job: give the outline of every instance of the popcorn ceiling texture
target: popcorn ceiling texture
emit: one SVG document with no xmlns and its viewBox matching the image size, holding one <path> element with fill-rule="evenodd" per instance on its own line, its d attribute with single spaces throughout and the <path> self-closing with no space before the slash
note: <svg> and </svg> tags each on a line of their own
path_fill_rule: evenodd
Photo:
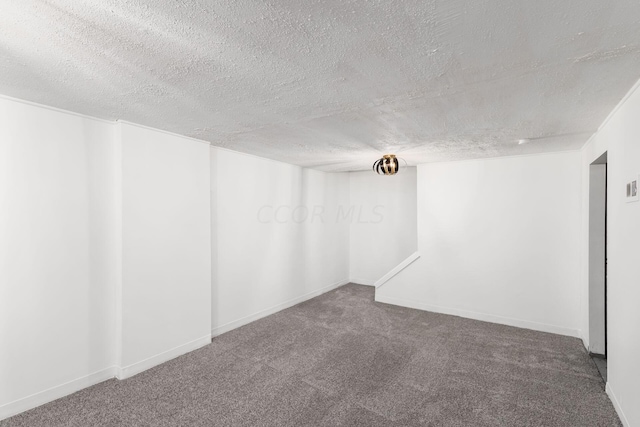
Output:
<svg viewBox="0 0 640 427">
<path fill-rule="evenodd" d="M 214 145 L 328 171 L 367 169 L 381 153 L 395 152 L 412 164 L 428 162 L 579 149 L 640 76 L 640 3 L 636 0 L 544 0 L 524 2 L 501 0 L 468 1 L 458 0 L 301 0 L 163 1 L 113 0 L 89 1 L 70 0 L 28 1 L 0 0 L 0 93 L 101 118 L 125 120 L 208 141 Z M 520 138 L 532 138 L 531 144 L 517 145 Z"/>
</svg>

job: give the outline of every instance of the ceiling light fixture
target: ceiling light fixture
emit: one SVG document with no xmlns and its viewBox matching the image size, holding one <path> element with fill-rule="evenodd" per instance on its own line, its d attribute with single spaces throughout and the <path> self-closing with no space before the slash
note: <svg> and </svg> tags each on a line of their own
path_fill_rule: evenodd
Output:
<svg viewBox="0 0 640 427">
<path fill-rule="evenodd" d="M 397 157 L 393 154 L 385 154 L 383 157 L 375 161 L 373 165 L 373 170 L 380 175 L 395 175 L 399 170 L 399 161 Z M 405 164 L 406 167 L 406 161 L 403 159 L 401 159 Z"/>
</svg>

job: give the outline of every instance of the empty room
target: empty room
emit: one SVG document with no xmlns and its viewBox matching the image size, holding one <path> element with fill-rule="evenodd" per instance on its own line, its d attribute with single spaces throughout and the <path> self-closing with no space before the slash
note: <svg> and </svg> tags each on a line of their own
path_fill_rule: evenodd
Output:
<svg viewBox="0 0 640 427">
<path fill-rule="evenodd" d="M 636 0 L 210 0 L 0 0 L 0 427 L 183 426 L 640 427 L 640 3 Z"/>
</svg>

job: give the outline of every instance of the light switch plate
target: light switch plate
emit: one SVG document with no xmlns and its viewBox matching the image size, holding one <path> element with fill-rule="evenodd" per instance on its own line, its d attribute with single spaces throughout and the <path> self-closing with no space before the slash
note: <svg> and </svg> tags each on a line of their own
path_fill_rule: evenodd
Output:
<svg viewBox="0 0 640 427">
<path fill-rule="evenodd" d="M 626 201 L 629 202 L 635 202 L 639 200 L 639 192 L 638 185 L 640 180 L 640 176 L 627 183 L 626 190 Z"/>
</svg>

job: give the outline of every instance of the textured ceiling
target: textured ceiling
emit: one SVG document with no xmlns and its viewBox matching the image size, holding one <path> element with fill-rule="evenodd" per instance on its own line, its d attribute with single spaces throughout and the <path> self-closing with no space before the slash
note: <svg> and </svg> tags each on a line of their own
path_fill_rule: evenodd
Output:
<svg viewBox="0 0 640 427">
<path fill-rule="evenodd" d="M 368 168 L 381 153 L 394 152 L 412 163 L 546 152 L 580 148 L 640 76 L 640 2 L 636 0 L 485 0 L 481 1 L 457 0 L 268 0 L 199 1 L 77 0 L 0 0 L 0 93 L 106 119 L 122 119 L 209 141 L 214 145 L 323 170 L 355 170 Z M 532 138 L 529 144 L 517 145 L 519 138 Z"/>
</svg>

